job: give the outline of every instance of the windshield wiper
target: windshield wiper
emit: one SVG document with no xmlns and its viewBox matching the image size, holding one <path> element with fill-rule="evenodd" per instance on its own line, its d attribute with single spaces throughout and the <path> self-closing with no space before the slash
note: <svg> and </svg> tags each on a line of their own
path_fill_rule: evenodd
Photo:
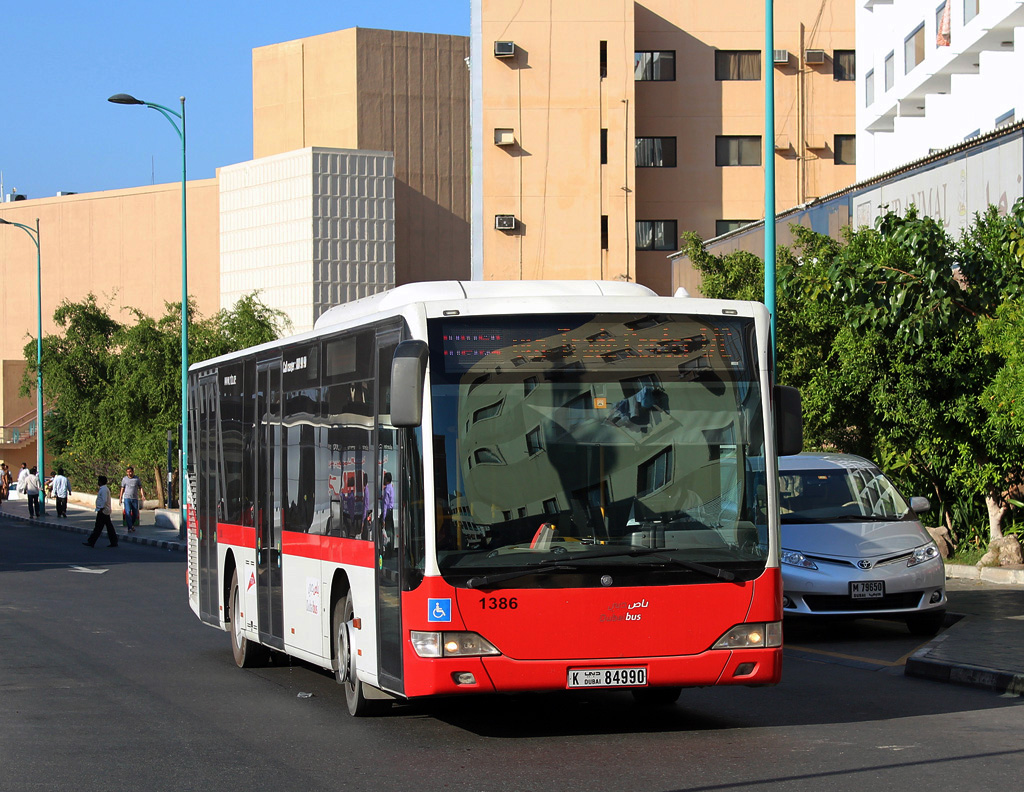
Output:
<svg viewBox="0 0 1024 792">
<path fill-rule="evenodd" d="M 638 557 L 649 556 L 665 562 L 707 575 L 714 578 L 729 581 L 735 580 L 736 575 L 728 570 L 692 561 L 674 558 L 663 554 L 667 548 L 629 548 L 631 549 L 604 553 L 590 553 L 574 558 L 574 562 L 613 558 L 618 557 Z M 554 558 L 538 562 L 543 565 L 559 563 Z"/>
<path fill-rule="evenodd" d="M 578 569 L 576 565 L 561 564 L 554 566 L 534 566 L 530 568 L 469 578 L 465 583 L 468 588 L 479 589 L 499 583 L 535 574 L 545 574 L 557 571 L 574 571 Z"/>
</svg>

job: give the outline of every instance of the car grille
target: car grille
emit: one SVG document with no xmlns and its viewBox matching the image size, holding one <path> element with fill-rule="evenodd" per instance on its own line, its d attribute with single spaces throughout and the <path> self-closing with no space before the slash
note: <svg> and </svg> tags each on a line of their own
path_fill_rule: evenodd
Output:
<svg viewBox="0 0 1024 792">
<path fill-rule="evenodd" d="M 856 600 L 852 599 L 848 596 L 832 595 L 803 595 L 804 602 L 811 611 L 822 612 L 858 612 L 909 609 L 918 607 L 923 593 L 919 591 L 885 595 L 880 598 Z"/>
</svg>

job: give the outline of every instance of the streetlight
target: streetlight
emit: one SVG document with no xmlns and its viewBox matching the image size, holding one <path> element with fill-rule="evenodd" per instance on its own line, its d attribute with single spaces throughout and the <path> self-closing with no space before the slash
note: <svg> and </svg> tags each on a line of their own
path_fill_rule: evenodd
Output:
<svg viewBox="0 0 1024 792">
<path fill-rule="evenodd" d="M 37 468 L 41 482 L 45 481 L 43 426 L 43 382 L 41 362 L 42 354 L 42 342 L 41 267 L 39 224 L 39 218 L 36 219 L 35 230 L 30 226 L 0 218 L 0 224 L 16 226 L 25 230 L 37 248 L 37 338 L 36 343 L 37 361 Z M 39 503 L 39 515 L 45 514 L 45 497 L 41 497 Z"/>
<path fill-rule="evenodd" d="M 764 199 L 764 301 L 770 315 L 770 345 L 772 361 L 774 367 L 776 344 L 776 252 L 775 248 L 776 234 L 775 159 L 775 114 L 774 91 L 774 66 L 769 59 L 766 64 L 765 78 Z M 765 48 L 766 60 L 771 57 L 774 48 L 773 13 L 773 0 L 765 0 Z"/>
<path fill-rule="evenodd" d="M 181 285 L 182 289 L 181 312 L 181 440 L 179 471 L 180 494 L 179 499 L 180 516 L 179 527 L 179 539 L 185 539 L 187 518 L 185 471 L 188 449 L 187 380 L 188 358 L 188 319 L 186 205 L 186 146 L 185 123 L 185 96 L 180 97 L 180 113 L 159 104 L 144 101 L 127 94 L 120 93 L 109 97 L 108 102 L 125 105 L 141 105 L 157 111 L 166 118 L 175 130 L 181 141 L 182 163 L 181 202 L 181 230 L 182 234 L 181 255 Z M 175 119 L 181 120 L 179 126 Z"/>
</svg>

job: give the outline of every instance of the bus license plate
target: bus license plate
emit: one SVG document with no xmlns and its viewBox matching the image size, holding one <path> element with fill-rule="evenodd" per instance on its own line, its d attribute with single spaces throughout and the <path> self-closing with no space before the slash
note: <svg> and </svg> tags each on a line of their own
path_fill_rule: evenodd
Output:
<svg viewBox="0 0 1024 792">
<path fill-rule="evenodd" d="M 635 667 L 631 668 L 602 668 L 568 669 L 567 688 L 599 688 L 647 686 L 647 669 L 643 667 Z"/>
<path fill-rule="evenodd" d="M 883 581 L 865 581 L 861 582 L 851 582 L 851 595 L 852 599 L 871 599 L 882 598 L 885 594 Z"/>
</svg>

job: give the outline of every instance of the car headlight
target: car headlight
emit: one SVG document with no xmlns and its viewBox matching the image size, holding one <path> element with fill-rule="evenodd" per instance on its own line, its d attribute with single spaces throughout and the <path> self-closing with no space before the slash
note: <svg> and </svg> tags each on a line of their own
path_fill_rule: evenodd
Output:
<svg viewBox="0 0 1024 792">
<path fill-rule="evenodd" d="M 912 567 L 940 557 L 940 553 L 933 541 L 915 550 L 912 558 L 908 560 L 908 567 Z"/>
<path fill-rule="evenodd" d="M 815 563 L 798 551 L 789 550 L 781 549 L 780 559 L 782 563 L 798 567 L 810 569 L 818 569 Z"/>
<path fill-rule="evenodd" d="M 727 632 L 713 645 L 711 649 L 771 648 L 776 648 L 782 646 L 782 622 L 771 622 L 769 623 L 751 623 L 736 625 Z"/>
<path fill-rule="evenodd" d="M 487 640 L 475 633 L 469 632 L 438 632 L 410 631 L 410 638 L 414 649 L 420 657 L 458 657 L 500 655 L 499 651 Z"/>
</svg>

